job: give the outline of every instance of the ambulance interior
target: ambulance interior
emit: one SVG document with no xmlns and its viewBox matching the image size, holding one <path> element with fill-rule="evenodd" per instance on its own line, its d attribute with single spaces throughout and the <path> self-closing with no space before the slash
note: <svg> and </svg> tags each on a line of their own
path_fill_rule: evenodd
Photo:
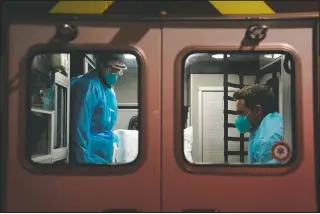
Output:
<svg viewBox="0 0 320 214">
<path fill-rule="evenodd" d="M 235 102 L 232 97 L 234 92 L 238 89 L 246 85 L 251 85 L 257 83 L 270 85 L 278 100 L 278 112 L 283 115 L 283 128 L 284 126 L 283 140 L 292 147 L 291 116 L 291 106 L 292 98 L 291 87 L 292 75 L 285 71 L 283 66 L 286 54 L 272 53 L 238 53 L 195 53 L 188 56 L 185 61 L 184 86 L 184 94 L 185 124 L 184 139 L 190 141 L 184 143 L 184 152 L 187 161 L 196 164 L 247 164 L 248 141 L 249 133 L 242 135 L 238 132 L 234 125 L 237 116 Z"/>
<path fill-rule="evenodd" d="M 70 94 L 70 80 L 75 77 L 88 73 L 96 68 L 96 64 L 95 55 L 91 53 L 72 53 L 70 54 L 62 53 L 60 54 L 50 54 L 36 55 L 32 61 L 31 75 L 29 89 L 31 93 L 31 109 L 28 121 L 29 132 L 28 133 L 29 138 L 28 143 L 29 152 L 32 162 L 43 164 L 68 163 L 70 142 L 69 138 L 70 134 L 69 126 Z M 119 151 L 118 147 L 114 149 L 114 155 L 113 162 L 122 163 L 129 163 L 136 159 L 138 152 L 138 120 L 139 107 L 138 104 L 138 63 L 135 56 L 131 54 L 122 54 L 124 62 L 127 67 L 124 75 L 119 78 L 117 85 L 114 89 L 116 94 L 118 105 L 118 118 L 113 130 L 120 137 L 119 148 L 126 148 Z M 131 144 L 124 145 L 127 141 Z"/>
<path fill-rule="evenodd" d="M 188 162 L 196 164 L 245 164 L 247 159 L 248 135 L 241 136 L 232 125 L 237 117 L 234 113 L 235 103 L 231 98 L 234 91 L 240 86 L 258 83 L 268 84 L 272 87 L 278 99 L 279 112 L 284 116 L 284 141 L 291 145 L 292 139 L 291 114 L 292 110 L 291 106 L 292 99 L 291 94 L 292 76 L 283 67 L 284 55 L 279 53 L 251 53 L 231 52 L 229 53 L 195 53 L 188 56 L 185 61 L 184 72 L 184 107 L 182 111 L 184 123 L 184 140 L 182 140 L 185 156 Z M 31 103 L 28 113 L 28 124 L 27 145 L 29 158 L 33 163 L 42 164 L 69 164 L 70 145 L 69 141 L 70 133 L 69 129 L 70 99 L 70 79 L 96 69 L 95 53 L 73 53 L 38 54 L 34 57 L 31 66 L 28 82 L 28 97 Z M 138 158 L 139 132 L 139 65 L 137 57 L 129 53 L 123 55 L 124 62 L 128 68 L 120 78 L 114 89 L 118 103 L 118 119 L 113 130 L 119 136 L 120 144 L 114 150 L 113 164 L 127 164 Z M 230 96 L 224 101 L 225 95 Z M 228 84 L 223 84 L 227 79 Z"/>
</svg>

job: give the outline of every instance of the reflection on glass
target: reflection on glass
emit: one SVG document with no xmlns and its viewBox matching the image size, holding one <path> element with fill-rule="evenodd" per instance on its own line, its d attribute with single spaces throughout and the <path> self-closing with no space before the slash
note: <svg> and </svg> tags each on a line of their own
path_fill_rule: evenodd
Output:
<svg viewBox="0 0 320 214">
<path fill-rule="evenodd" d="M 188 113 L 184 112 L 184 124 L 188 124 L 184 128 L 184 135 L 188 134 L 184 139 L 184 153 L 187 161 L 197 164 L 282 164 L 288 162 L 291 156 L 279 155 L 275 152 L 282 141 L 286 144 L 284 149 L 291 150 L 292 135 L 291 118 L 291 76 L 284 69 L 282 65 L 284 54 L 266 53 L 229 53 L 225 54 L 215 53 L 202 53 L 189 55 L 185 66 L 184 89 L 184 105 L 188 107 Z M 192 129 L 192 134 L 188 133 L 187 129 Z"/>
</svg>

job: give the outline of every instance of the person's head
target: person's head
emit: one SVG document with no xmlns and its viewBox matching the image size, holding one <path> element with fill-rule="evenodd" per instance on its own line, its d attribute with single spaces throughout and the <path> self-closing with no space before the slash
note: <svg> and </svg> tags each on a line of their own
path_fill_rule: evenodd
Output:
<svg viewBox="0 0 320 214">
<path fill-rule="evenodd" d="M 123 75 L 123 73 L 127 68 L 125 64 L 123 63 L 123 59 L 120 55 L 116 54 L 108 53 L 100 53 L 96 55 L 97 69 L 99 71 L 99 75 L 102 80 L 103 83 L 106 84 L 111 87 L 115 85 L 116 85 L 118 78 Z"/>
<path fill-rule="evenodd" d="M 239 132 L 242 133 L 249 132 L 251 128 L 254 129 L 258 127 L 265 116 L 276 111 L 277 107 L 276 106 L 276 99 L 274 94 L 270 86 L 262 84 L 254 84 L 256 85 L 246 86 L 240 89 L 233 94 L 233 97 L 236 101 L 236 109 L 238 116 L 237 120 L 235 121 L 235 125 Z"/>
<path fill-rule="evenodd" d="M 136 116 L 134 116 L 130 119 L 128 127 L 128 130 L 139 130 L 139 124 L 138 115 Z"/>
</svg>

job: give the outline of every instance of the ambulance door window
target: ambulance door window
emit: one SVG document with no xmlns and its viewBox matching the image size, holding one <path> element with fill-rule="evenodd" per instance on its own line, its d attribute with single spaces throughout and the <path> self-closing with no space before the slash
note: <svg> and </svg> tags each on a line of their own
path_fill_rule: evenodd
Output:
<svg viewBox="0 0 320 214">
<path fill-rule="evenodd" d="M 257 165 L 279 165 L 286 164 L 294 160 L 295 145 L 293 139 L 294 134 L 292 125 L 294 112 L 294 102 L 293 71 L 284 68 L 284 60 L 291 56 L 283 52 L 218 52 L 194 52 L 185 57 L 184 74 L 184 90 L 183 129 L 183 150 L 186 161 L 197 165 L 219 165 L 224 164 Z"/>
<path fill-rule="evenodd" d="M 139 95 L 138 90 L 140 65 L 135 53 L 111 52 L 84 52 L 36 54 L 32 59 L 28 84 L 28 98 L 30 103 L 28 111 L 27 126 L 27 147 L 28 159 L 35 164 L 61 164 L 65 165 L 74 164 L 90 164 L 119 165 L 129 164 L 135 161 L 139 155 Z M 130 126 L 134 117 L 135 126 Z"/>
</svg>

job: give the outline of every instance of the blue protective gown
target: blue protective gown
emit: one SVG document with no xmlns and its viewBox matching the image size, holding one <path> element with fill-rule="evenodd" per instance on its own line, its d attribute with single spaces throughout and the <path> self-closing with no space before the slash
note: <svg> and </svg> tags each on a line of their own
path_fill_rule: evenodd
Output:
<svg viewBox="0 0 320 214">
<path fill-rule="evenodd" d="M 248 164 L 275 164 L 279 162 L 272 158 L 271 149 L 274 144 L 279 141 L 282 141 L 283 137 L 283 117 L 279 113 L 275 112 L 269 114 L 265 116 L 260 125 L 256 130 L 252 132 L 249 138 L 248 147 Z"/>
<path fill-rule="evenodd" d="M 111 163 L 113 156 L 113 143 L 119 144 L 119 138 L 112 131 L 117 119 L 117 105 L 116 96 L 112 88 L 110 88 L 101 83 L 97 71 L 92 71 L 79 77 L 76 77 L 71 80 L 71 112 L 70 110 L 71 118 L 71 131 L 72 147 L 74 154 L 77 163 L 104 164 Z"/>
</svg>

